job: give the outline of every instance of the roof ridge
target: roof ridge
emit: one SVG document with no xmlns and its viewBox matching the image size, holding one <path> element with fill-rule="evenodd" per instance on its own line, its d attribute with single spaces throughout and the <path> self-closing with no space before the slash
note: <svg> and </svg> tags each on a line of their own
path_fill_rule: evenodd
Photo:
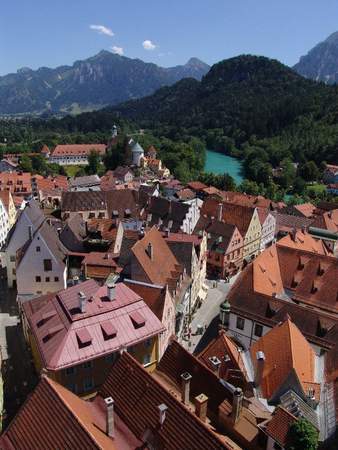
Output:
<svg viewBox="0 0 338 450">
<path fill-rule="evenodd" d="M 75 419 L 81 427 L 83 429 L 93 442 L 99 449 L 101 448 L 99 444 L 95 438 L 92 434 L 85 426 L 85 425 L 79 416 L 74 412 L 73 408 L 71 408 L 68 402 L 63 398 L 59 392 L 53 385 L 56 384 L 62 389 L 60 390 L 66 390 L 69 394 L 73 396 L 78 400 L 84 402 L 86 402 L 77 396 L 67 389 L 55 381 L 50 379 L 48 376 L 43 374 L 41 378 L 41 381 L 45 381 L 49 387 L 50 387 L 60 400 L 67 408 L 69 412 Z"/>
</svg>

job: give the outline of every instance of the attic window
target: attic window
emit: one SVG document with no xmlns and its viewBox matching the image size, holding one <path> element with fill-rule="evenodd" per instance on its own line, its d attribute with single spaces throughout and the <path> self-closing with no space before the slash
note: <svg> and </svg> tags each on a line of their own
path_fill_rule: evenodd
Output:
<svg viewBox="0 0 338 450">
<path fill-rule="evenodd" d="M 87 329 L 85 328 L 81 329 L 76 332 L 77 341 L 78 341 L 79 348 L 83 348 L 89 346 L 92 342 L 92 338 Z"/>
<path fill-rule="evenodd" d="M 118 210 L 113 210 L 113 216 L 116 217 L 120 214 L 119 213 Z"/>
<path fill-rule="evenodd" d="M 324 271 L 325 273 L 323 266 L 319 263 L 318 267 L 318 271 L 317 272 L 318 276 L 320 276 L 324 275 Z"/>
<path fill-rule="evenodd" d="M 304 258 L 300 257 L 299 260 L 298 266 L 298 270 L 303 270 L 304 268 Z"/>
<path fill-rule="evenodd" d="M 134 328 L 138 329 L 139 328 L 143 327 L 145 324 L 146 320 L 143 316 L 142 314 L 137 311 L 133 311 L 129 316 L 133 324 Z"/>
<path fill-rule="evenodd" d="M 50 328 L 47 333 L 42 339 L 43 343 L 46 343 L 54 336 L 60 331 L 64 329 L 63 325 L 60 324 Z"/>
<path fill-rule="evenodd" d="M 294 276 L 291 283 L 291 287 L 294 288 L 296 288 L 298 286 L 298 282 L 296 280 Z"/>
<path fill-rule="evenodd" d="M 56 315 L 56 312 L 54 311 L 50 311 L 48 312 L 43 314 L 41 318 L 37 323 L 37 326 L 38 328 L 45 324 L 47 321 Z"/>
<path fill-rule="evenodd" d="M 131 215 L 131 211 L 128 207 L 126 210 L 125 208 L 125 214 L 126 216 L 130 216 Z"/>
<path fill-rule="evenodd" d="M 113 338 L 116 337 L 117 333 L 117 329 L 114 326 L 110 321 L 106 321 L 101 324 L 101 328 L 104 339 L 104 340 L 108 340 Z"/>
</svg>

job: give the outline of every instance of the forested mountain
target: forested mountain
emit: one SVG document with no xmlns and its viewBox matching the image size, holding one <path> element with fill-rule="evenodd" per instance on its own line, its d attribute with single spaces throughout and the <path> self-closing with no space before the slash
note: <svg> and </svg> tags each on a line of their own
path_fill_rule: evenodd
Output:
<svg viewBox="0 0 338 450">
<path fill-rule="evenodd" d="M 336 149 L 338 144 L 338 92 L 336 88 L 305 79 L 277 61 L 262 57 L 244 55 L 215 64 L 200 82 L 190 79 L 183 80 L 170 87 L 165 87 L 148 97 L 120 105 L 114 109 L 124 117 L 135 120 L 143 127 L 152 129 L 173 137 L 180 135 L 193 135 L 204 139 L 209 148 L 216 148 L 231 153 L 244 151 L 245 145 L 260 142 L 269 154 L 268 158 L 273 165 L 278 164 L 285 155 L 290 156 L 295 160 L 312 158 L 332 161 L 337 159 Z M 273 139 L 273 144 L 269 145 L 266 139 Z M 313 130 L 318 131 L 315 136 Z"/>
<path fill-rule="evenodd" d="M 311 79 L 331 84 L 338 82 L 338 32 L 335 32 L 328 37 L 325 41 L 321 42 L 309 51 L 307 55 L 301 57 L 299 62 L 294 66 L 294 70 L 303 76 Z"/>
<path fill-rule="evenodd" d="M 102 108 L 107 105 L 114 105 L 132 98 L 137 98 L 151 94 L 161 86 L 170 85 L 185 77 L 193 77 L 199 80 L 209 70 L 209 66 L 196 58 L 191 58 L 185 65 L 168 68 L 163 68 L 151 63 L 146 63 L 138 59 L 133 59 L 114 54 L 108 51 L 102 51 L 95 56 L 82 61 L 77 61 L 71 66 L 61 66 L 54 69 L 42 67 L 37 70 L 26 68 L 20 69 L 16 74 L 10 74 L 0 77 L 0 114 L 12 114 L 54 112 L 77 112 Z"/>
</svg>

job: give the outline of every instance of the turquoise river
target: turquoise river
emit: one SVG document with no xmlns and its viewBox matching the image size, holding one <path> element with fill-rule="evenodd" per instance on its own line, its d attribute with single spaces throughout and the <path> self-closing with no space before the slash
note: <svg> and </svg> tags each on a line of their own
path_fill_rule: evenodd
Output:
<svg viewBox="0 0 338 450">
<path fill-rule="evenodd" d="M 241 173 L 242 167 L 241 161 L 233 157 L 224 154 L 209 150 L 206 150 L 206 157 L 205 172 L 211 172 L 215 174 L 223 174 L 226 172 L 234 178 L 236 184 L 240 184 L 244 178 Z"/>
</svg>

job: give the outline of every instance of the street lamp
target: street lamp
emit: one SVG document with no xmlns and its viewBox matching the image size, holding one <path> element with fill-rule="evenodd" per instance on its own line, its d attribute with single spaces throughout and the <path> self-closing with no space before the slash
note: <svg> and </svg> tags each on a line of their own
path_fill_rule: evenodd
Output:
<svg viewBox="0 0 338 450">
<path fill-rule="evenodd" d="M 230 308 L 230 304 L 226 299 L 220 306 L 220 312 L 219 317 L 220 315 L 221 328 L 223 329 L 227 329 L 229 325 Z"/>
</svg>

